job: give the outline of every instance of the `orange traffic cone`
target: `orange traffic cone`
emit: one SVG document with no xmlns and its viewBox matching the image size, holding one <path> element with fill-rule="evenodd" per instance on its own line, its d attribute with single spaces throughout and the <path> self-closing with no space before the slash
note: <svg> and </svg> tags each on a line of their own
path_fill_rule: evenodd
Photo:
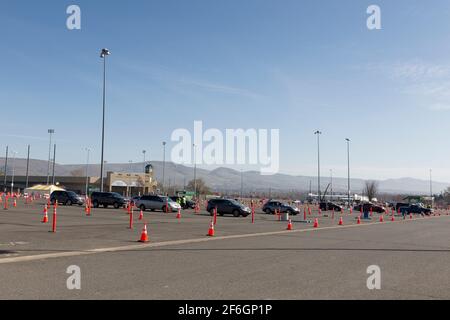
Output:
<svg viewBox="0 0 450 320">
<path fill-rule="evenodd" d="M 382 214 L 381 213 L 379 220 L 379 222 L 384 222 L 384 218 Z"/>
<path fill-rule="evenodd" d="M 13 207 L 17 207 L 17 203 L 15 198 L 13 202 Z"/>
<path fill-rule="evenodd" d="M 287 226 L 287 230 L 292 230 L 293 228 L 292 222 L 290 218 Z"/>
<path fill-rule="evenodd" d="M 144 211 L 140 210 L 140 214 L 138 219 L 141 220 L 143 219 L 143 212 Z"/>
<path fill-rule="evenodd" d="M 410 220 L 414 219 L 413 218 L 411 212 L 409 216 Z"/>
<path fill-rule="evenodd" d="M 213 237 L 215 233 L 214 226 L 214 225 L 213 221 L 211 221 L 207 236 Z"/>
<path fill-rule="evenodd" d="M 141 236 L 139 240 L 137 241 L 140 242 L 144 242 L 142 243 L 149 242 L 149 240 L 147 230 L 147 224 L 144 224 L 144 227 L 141 233 Z"/>
<path fill-rule="evenodd" d="M 395 220 L 394 215 L 392 213 L 391 220 L 393 223 Z"/>
<path fill-rule="evenodd" d="M 43 214 L 44 212 L 43 220 L 40 222 L 44 223 L 48 223 L 47 205 L 44 206 L 44 210 Z"/>
<path fill-rule="evenodd" d="M 320 227 L 319 226 L 318 220 L 319 219 L 315 218 L 313 227 L 316 228 Z"/>
<path fill-rule="evenodd" d="M 177 219 L 181 219 L 181 210 L 179 207 L 176 217 Z"/>
<path fill-rule="evenodd" d="M 357 218 L 357 224 L 361 224 L 361 218 L 359 215 Z"/>
<path fill-rule="evenodd" d="M 342 226 L 343 224 L 343 219 L 344 218 L 340 217 L 338 225 Z"/>
</svg>

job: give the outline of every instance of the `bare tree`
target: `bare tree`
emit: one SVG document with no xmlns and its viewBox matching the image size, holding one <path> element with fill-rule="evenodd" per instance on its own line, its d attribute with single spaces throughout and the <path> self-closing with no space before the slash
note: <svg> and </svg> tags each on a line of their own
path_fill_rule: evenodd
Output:
<svg viewBox="0 0 450 320">
<path fill-rule="evenodd" d="M 378 192 L 378 184 L 376 181 L 370 180 L 369 181 L 365 181 L 364 193 L 366 194 L 370 202 L 371 201 L 377 196 Z"/>
<path fill-rule="evenodd" d="M 211 191 L 209 187 L 206 184 L 203 179 L 196 179 L 196 186 L 197 192 L 199 195 L 203 195 L 211 193 Z M 194 180 L 190 180 L 186 188 L 189 190 L 190 190 L 194 191 L 195 187 Z"/>
</svg>

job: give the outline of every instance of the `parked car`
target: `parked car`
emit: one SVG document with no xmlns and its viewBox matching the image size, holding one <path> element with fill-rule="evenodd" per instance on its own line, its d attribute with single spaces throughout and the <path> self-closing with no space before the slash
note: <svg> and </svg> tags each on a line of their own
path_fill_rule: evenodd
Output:
<svg viewBox="0 0 450 320">
<path fill-rule="evenodd" d="M 53 205 L 57 200 L 59 204 L 67 205 L 70 206 L 74 204 L 78 205 L 82 205 L 85 203 L 85 199 L 80 195 L 72 191 L 55 191 L 51 193 L 50 200 Z"/>
<path fill-rule="evenodd" d="M 140 196 L 136 196 L 132 197 L 130 200 L 129 198 L 129 202 L 130 204 L 135 206 L 135 205 L 140 198 Z"/>
<path fill-rule="evenodd" d="M 207 207 L 207 211 L 212 215 L 214 214 L 214 210 L 217 206 L 217 214 L 222 216 L 226 214 L 233 214 L 233 216 L 237 217 L 241 216 L 246 217 L 251 213 L 251 209 L 248 207 L 233 199 L 227 199 L 217 198 L 215 199 L 209 199 Z"/>
<path fill-rule="evenodd" d="M 369 202 L 366 202 L 362 204 L 361 203 L 355 206 L 354 206 L 353 210 L 357 211 L 361 211 L 361 204 L 363 207 L 363 212 L 368 212 L 372 210 L 372 212 L 381 213 L 382 213 L 386 212 L 386 208 L 385 208 L 382 206 L 374 204 Z"/>
<path fill-rule="evenodd" d="M 344 208 L 343 207 L 335 203 L 331 202 L 321 202 L 319 206 L 320 209 L 324 211 L 329 211 L 327 210 L 334 211 L 340 211 Z"/>
<path fill-rule="evenodd" d="M 268 200 L 263 206 L 261 210 L 267 214 L 275 214 L 276 210 L 281 212 L 282 213 L 286 213 L 286 212 L 292 215 L 296 215 L 299 213 L 299 209 L 286 203 L 280 201 L 274 200 Z"/>
<path fill-rule="evenodd" d="M 98 208 L 100 206 L 104 206 L 102 207 L 106 208 L 111 205 L 115 208 L 117 209 L 124 206 L 127 202 L 123 196 L 117 193 L 113 192 L 93 192 L 91 195 L 91 200 L 94 207 L 94 208 Z"/>
<path fill-rule="evenodd" d="M 400 206 L 398 212 L 399 210 L 402 215 L 409 214 L 417 214 L 430 215 L 433 211 L 432 209 L 428 208 L 427 208 L 421 204 L 409 204 L 411 205 L 404 206 Z"/>
<path fill-rule="evenodd" d="M 146 195 L 142 196 L 138 199 L 135 205 L 143 211 L 148 209 L 152 211 L 159 210 L 166 211 L 166 206 L 168 206 L 169 211 L 177 211 L 182 208 L 177 202 L 173 201 L 170 197 L 157 195 Z"/>
</svg>

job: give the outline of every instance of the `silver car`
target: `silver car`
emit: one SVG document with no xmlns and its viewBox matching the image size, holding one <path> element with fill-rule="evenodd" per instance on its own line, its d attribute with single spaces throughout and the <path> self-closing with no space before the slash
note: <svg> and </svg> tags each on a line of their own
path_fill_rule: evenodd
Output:
<svg viewBox="0 0 450 320">
<path fill-rule="evenodd" d="M 172 211 L 177 211 L 182 208 L 179 204 L 168 197 L 164 196 L 154 195 L 147 195 L 145 196 L 141 196 L 136 202 L 136 206 L 143 211 L 149 209 L 152 211 L 158 210 L 165 211 L 166 205 L 168 206 L 169 211 L 174 212 Z"/>
</svg>

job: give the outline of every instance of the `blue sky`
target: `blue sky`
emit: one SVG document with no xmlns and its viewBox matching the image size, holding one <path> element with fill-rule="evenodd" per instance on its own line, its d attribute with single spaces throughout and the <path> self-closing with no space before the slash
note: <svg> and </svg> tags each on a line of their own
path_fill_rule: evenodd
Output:
<svg viewBox="0 0 450 320">
<path fill-rule="evenodd" d="M 26 144 L 32 144 L 32 158 L 46 159 L 48 150 L 47 128 L 55 128 L 59 163 L 82 163 L 86 160 L 82 147 L 93 148 L 92 159 L 100 162 L 101 98 L 102 62 L 99 56 L 100 49 L 107 46 L 113 54 L 108 58 L 108 85 L 105 159 L 109 162 L 142 161 L 142 150 L 146 149 L 151 159 L 162 160 L 162 140 L 170 141 L 171 132 L 178 128 L 193 129 L 194 120 L 202 120 L 205 128 L 233 128 L 280 129 L 280 151 L 281 172 L 305 175 L 316 175 L 316 142 L 313 131 L 321 129 L 321 163 L 324 176 L 333 168 L 334 176 L 346 176 L 346 136 L 351 139 L 351 162 L 353 177 L 382 179 L 408 176 L 427 179 L 431 167 L 435 180 L 450 181 L 448 127 L 450 115 L 450 1 L 434 0 L 432 6 L 423 1 L 267 1 L 263 0 L 229 1 L 61 1 L 42 1 L 2 0 L 0 4 L 0 102 L 1 108 L 0 147 L 3 151 L 7 144 L 22 157 L 26 157 Z M 80 5 L 82 14 L 82 30 L 72 32 L 66 28 L 66 7 L 71 4 Z M 367 8 L 371 4 L 380 5 L 382 17 L 382 30 L 369 31 L 366 26 Z"/>
</svg>

